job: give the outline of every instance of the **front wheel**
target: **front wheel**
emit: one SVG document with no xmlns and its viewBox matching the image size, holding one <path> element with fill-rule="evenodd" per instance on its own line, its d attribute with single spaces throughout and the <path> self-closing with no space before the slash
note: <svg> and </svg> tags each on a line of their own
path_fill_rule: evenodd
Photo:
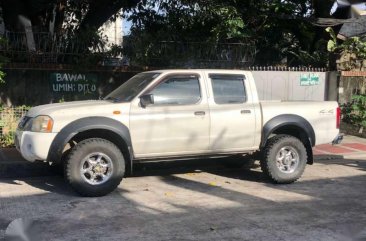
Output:
<svg viewBox="0 0 366 241">
<path fill-rule="evenodd" d="M 292 136 L 286 135 L 277 135 L 268 140 L 268 142 L 262 153 L 261 166 L 262 171 L 275 183 L 290 183 L 294 182 L 301 177 L 305 169 L 307 161 L 307 153 L 304 144 L 298 139 Z"/>
<path fill-rule="evenodd" d="M 119 148 L 114 144 L 108 140 L 97 138 L 90 138 L 82 141 L 72 148 L 65 164 L 66 165 L 65 170 L 66 174 L 65 176 L 71 186 L 79 193 L 84 196 L 94 197 L 106 195 L 116 189 L 124 176 L 125 168 L 125 162 L 122 154 Z"/>
</svg>

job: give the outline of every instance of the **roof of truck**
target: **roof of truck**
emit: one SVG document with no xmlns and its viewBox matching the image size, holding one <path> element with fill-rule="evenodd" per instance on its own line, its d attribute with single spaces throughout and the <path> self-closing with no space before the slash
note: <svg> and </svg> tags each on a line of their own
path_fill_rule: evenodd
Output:
<svg viewBox="0 0 366 241">
<path fill-rule="evenodd" d="M 231 70 L 229 69 L 159 69 L 161 70 L 157 70 L 145 71 L 148 72 L 153 72 L 164 73 L 175 72 L 173 73 L 180 72 L 184 73 L 204 71 L 205 72 L 214 72 L 229 73 L 238 72 L 236 73 L 251 72 L 249 71 L 242 70 L 236 69 Z"/>
</svg>

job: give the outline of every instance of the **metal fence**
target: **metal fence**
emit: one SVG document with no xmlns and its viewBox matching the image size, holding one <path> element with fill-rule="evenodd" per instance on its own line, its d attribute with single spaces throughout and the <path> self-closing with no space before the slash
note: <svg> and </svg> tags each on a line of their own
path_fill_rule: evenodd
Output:
<svg viewBox="0 0 366 241">
<path fill-rule="evenodd" d="M 160 67 L 176 67 L 199 68 L 244 68 L 252 65 L 254 61 L 257 52 L 255 46 L 245 43 L 220 43 L 198 42 L 163 41 L 150 43 L 148 47 L 139 47 L 139 43 L 126 44 L 127 49 L 131 49 L 132 53 L 129 57 L 133 65 L 136 62 L 147 66 Z"/>
<path fill-rule="evenodd" d="M 23 32 L 14 32 L 6 31 L 3 37 L 6 40 L 1 42 L 0 47 L 0 54 L 14 63 L 56 63 L 60 64 L 65 63 L 69 63 L 77 57 L 82 57 L 86 55 L 91 55 L 93 56 L 100 55 L 107 52 L 106 44 L 104 46 L 102 41 L 96 42 L 89 46 L 86 46 L 86 41 L 76 40 L 71 40 L 64 35 L 53 35 L 47 32 L 33 32 L 29 33 Z"/>
<path fill-rule="evenodd" d="M 220 43 L 198 42 L 164 41 L 159 41 L 146 43 L 138 41 L 132 41 L 128 38 L 119 46 L 110 44 L 107 40 L 97 36 L 91 41 L 88 39 L 74 39 L 64 35 L 57 35 L 46 32 L 12 32 L 6 31 L 4 35 L 5 41 L 0 42 L 0 55 L 7 57 L 13 63 L 32 63 L 55 64 L 72 64 L 86 62 L 90 65 L 107 65 L 111 62 L 115 66 L 115 57 L 120 58 L 118 62 L 121 66 L 130 65 L 139 66 L 162 67 L 201 67 L 242 68 L 252 65 L 257 51 L 255 47 L 252 43 Z"/>
<path fill-rule="evenodd" d="M 29 107 L 24 106 L 20 106 L 18 107 L 8 107 L 0 108 L 0 146 L 9 146 L 13 144 L 14 136 L 17 125 L 20 119 L 26 114 L 29 109 Z"/>
</svg>

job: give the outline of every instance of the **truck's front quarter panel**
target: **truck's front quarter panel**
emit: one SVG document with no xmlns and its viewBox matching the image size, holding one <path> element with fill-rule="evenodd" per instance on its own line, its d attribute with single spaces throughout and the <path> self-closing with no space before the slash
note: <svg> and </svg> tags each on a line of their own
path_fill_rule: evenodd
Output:
<svg viewBox="0 0 366 241">
<path fill-rule="evenodd" d="M 28 113 L 26 117 L 23 118 L 19 124 L 16 132 L 15 141 L 16 148 L 27 161 L 33 162 L 37 160 L 44 161 L 49 161 L 49 154 L 54 150 L 50 150 L 56 137 L 65 126 L 77 120 L 87 117 L 96 116 L 113 119 L 127 126 L 129 125 L 129 103 L 123 103 L 123 104 L 108 102 L 98 102 L 91 102 L 87 105 L 83 104 L 76 105 L 70 102 L 70 108 L 66 105 L 62 108 L 44 108 L 44 111 L 35 111 L 31 109 Z M 39 132 L 31 131 L 30 126 L 35 117 L 40 115 L 45 115 L 50 117 L 53 121 L 53 126 L 51 131 L 47 132 Z M 28 123 L 22 123 L 25 119 Z"/>
</svg>

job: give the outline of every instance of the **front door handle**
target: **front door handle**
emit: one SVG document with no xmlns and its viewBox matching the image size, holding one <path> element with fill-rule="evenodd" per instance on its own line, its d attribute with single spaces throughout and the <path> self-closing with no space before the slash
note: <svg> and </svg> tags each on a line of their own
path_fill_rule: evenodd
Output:
<svg viewBox="0 0 366 241">
<path fill-rule="evenodd" d="M 205 112 L 203 111 L 198 111 L 194 112 L 194 115 L 199 116 L 201 116 L 205 115 Z"/>
<path fill-rule="evenodd" d="M 251 110 L 241 110 L 241 114 L 250 114 L 251 112 Z"/>
</svg>

